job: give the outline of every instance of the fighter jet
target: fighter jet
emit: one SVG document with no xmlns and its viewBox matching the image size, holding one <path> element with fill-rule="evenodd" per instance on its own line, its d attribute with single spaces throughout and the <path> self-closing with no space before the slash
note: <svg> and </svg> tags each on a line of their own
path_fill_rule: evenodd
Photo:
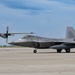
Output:
<svg viewBox="0 0 75 75">
<path fill-rule="evenodd" d="M 35 34 L 33 32 L 27 33 L 9 33 L 9 28 L 8 25 L 5 33 L 0 33 L 0 37 L 7 39 L 6 40 L 7 43 L 8 41 L 8 36 L 14 36 L 16 34 Z"/>
<path fill-rule="evenodd" d="M 64 39 L 58 39 L 48 38 L 37 36 L 31 35 L 27 35 L 20 39 L 13 42 L 8 43 L 13 45 L 20 46 L 29 47 L 36 48 L 32 51 L 35 53 L 37 53 L 37 49 L 48 49 L 48 48 L 52 49 L 56 49 L 58 53 L 61 53 L 62 49 L 65 49 L 66 53 L 70 53 L 71 49 L 70 51 L 71 48 L 75 48 L 75 30 L 71 27 L 67 27 L 66 34 L 66 38 Z"/>
</svg>

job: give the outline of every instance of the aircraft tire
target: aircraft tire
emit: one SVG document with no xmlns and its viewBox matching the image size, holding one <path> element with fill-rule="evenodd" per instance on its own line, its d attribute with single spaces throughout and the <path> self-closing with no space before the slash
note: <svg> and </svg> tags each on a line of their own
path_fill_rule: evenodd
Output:
<svg viewBox="0 0 75 75">
<path fill-rule="evenodd" d="M 70 53 L 70 49 L 65 49 L 66 51 L 66 53 Z"/>
<path fill-rule="evenodd" d="M 33 53 L 37 53 L 37 50 L 34 50 Z"/>
<path fill-rule="evenodd" d="M 57 49 L 57 53 L 61 53 L 62 49 Z"/>
</svg>

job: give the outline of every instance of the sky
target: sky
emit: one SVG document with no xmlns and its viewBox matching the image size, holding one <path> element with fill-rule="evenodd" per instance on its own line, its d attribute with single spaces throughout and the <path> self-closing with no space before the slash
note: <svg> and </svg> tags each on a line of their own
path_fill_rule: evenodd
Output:
<svg viewBox="0 0 75 75">
<path fill-rule="evenodd" d="M 53 38 L 65 38 L 66 31 L 66 27 L 68 26 L 73 27 L 75 28 L 75 0 L 0 0 L 0 32 L 2 32 L 2 33 L 6 31 L 6 27 L 9 26 L 10 30 L 9 28 L 9 32 L 35 32 L 34 36 L 35 35 L 44 37 Z M 12 41 L 20 38 L 24 36 L 25 35 L 15 35 L 17 36 L 13 36 L 8 39 L 11 41 Z M 1 46 L 2 44 L 6 44 L 4 39 L 0 38 L 0 42 Z"/>
</svg>

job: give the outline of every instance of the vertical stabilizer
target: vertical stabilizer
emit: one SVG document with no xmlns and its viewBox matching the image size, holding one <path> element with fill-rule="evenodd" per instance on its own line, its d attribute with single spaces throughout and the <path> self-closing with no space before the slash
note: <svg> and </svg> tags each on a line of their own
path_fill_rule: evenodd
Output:
<svg viewBox="0 0 75 75">
<path fill-rule="evenodd" d="M 71 39 L 71 38 L 75 38 L 75 29 L 74 31 L 73 27 L 67 27 L 66 34 L 66 38 Z"/>
</svg>

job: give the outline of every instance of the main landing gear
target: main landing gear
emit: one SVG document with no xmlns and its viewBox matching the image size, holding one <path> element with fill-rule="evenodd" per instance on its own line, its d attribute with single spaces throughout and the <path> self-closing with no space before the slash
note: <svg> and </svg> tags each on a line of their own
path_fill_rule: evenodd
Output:
<svg viewBox="0 0 75 75">
<path fill-rule="evenodd" d="M 66 53 L 70 53 L 70 49 L 65 49 Z"/>
<path fill-rule="evenodd" d="M 57 49 L 57 53 L 61 53 L 62 49 Z"/>
<path fill-rule="evenodd" d="M 71 50 L 69 49 L 65 49 L 66 53 L 70 53 Z M 61 53 L 62 49 L 57 49 L 57 53 Z"/>
</svg>

